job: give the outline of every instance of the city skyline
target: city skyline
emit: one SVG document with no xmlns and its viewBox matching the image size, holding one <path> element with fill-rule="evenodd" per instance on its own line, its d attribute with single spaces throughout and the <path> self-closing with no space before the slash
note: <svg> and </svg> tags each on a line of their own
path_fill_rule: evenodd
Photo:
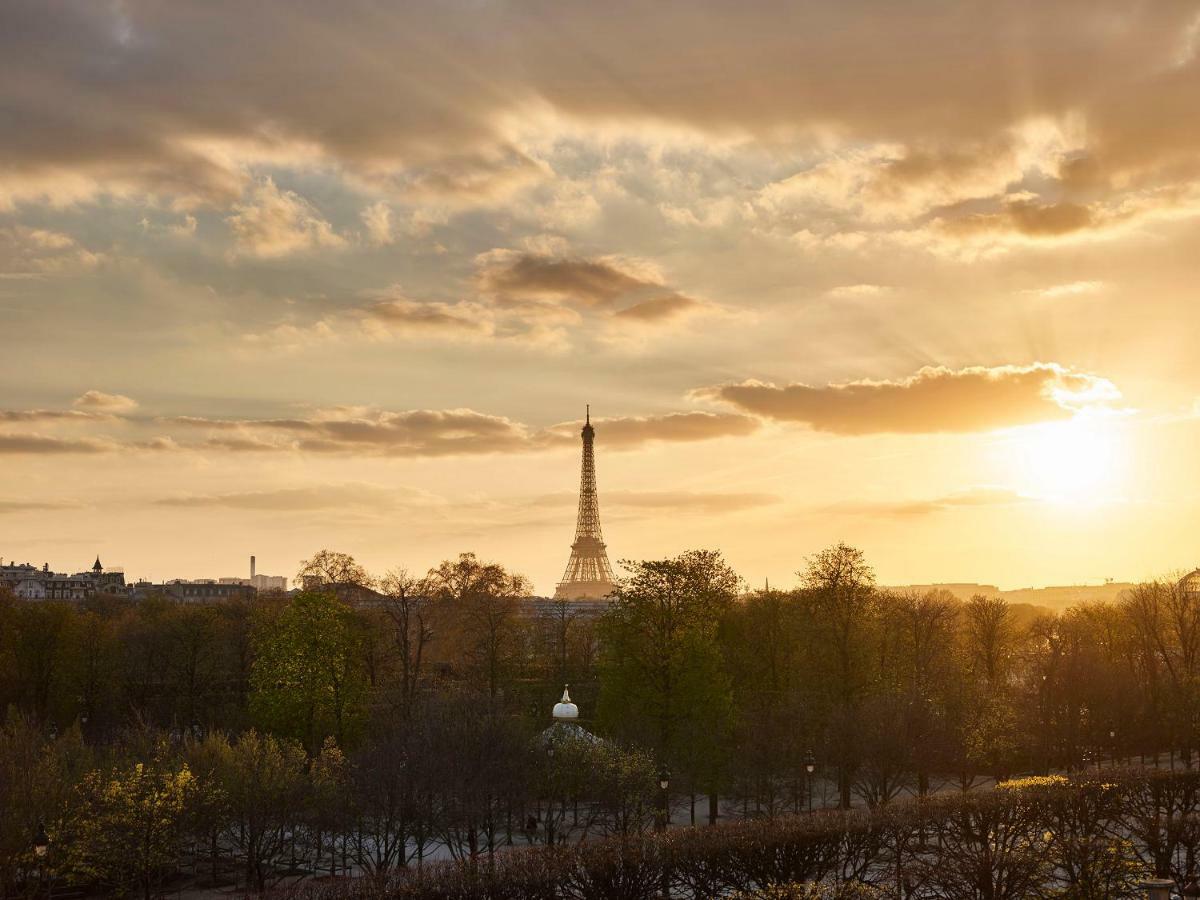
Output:
<svg viewBox="0 0 1200 900">
<path fill-rule="evenodd" d="M 0 36 L 1 117 L 0 153 L 0 324 L 8 338 L 0 370 L 0 545 L 7 559 L 90 561 L 97 552 L 137 577 L 214 577 L 240 570 L 249 551 L 284 575 L 322 546 L 350 552 L 373 571 L 426 568 L 466 550 L 505 563 L 549 595 L 561 575 L 577 500 L 580 411 L 593 404 L 604 524 L 612 563 L 718 548 L 751 583 L 792 584 L 807 555 L 840 540 L 864 549 L 884 584 L 975 581 L 1009 587 L 1143 580 L 1200 564 L 1199 365 L 1192 248 L 1200 235 L 1198 10 L 1186 4 L 1059 3 L 968 8 L 936 3 L 573 7 L 501 3 L 238 7 L 130 2 L 5 5 Z"/>
</svg>

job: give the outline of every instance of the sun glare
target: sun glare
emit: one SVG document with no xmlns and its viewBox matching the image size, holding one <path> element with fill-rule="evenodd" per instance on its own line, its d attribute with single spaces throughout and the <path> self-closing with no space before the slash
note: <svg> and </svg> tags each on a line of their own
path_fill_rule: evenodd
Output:
<svg viewBox="0 0 1200 900">
<path fill-rule="evenodd" d="M 1073 503 L 1099 502 L 1113 498 L 1122 488 L 1125 466 L 1125 444 L 1119 423 L 1110 415 L 1080 413 L 1070 420 L 1012 429 L 1005 450 L 1017 489 L 1022 493 L 1044 500 Z"/>
</svg>

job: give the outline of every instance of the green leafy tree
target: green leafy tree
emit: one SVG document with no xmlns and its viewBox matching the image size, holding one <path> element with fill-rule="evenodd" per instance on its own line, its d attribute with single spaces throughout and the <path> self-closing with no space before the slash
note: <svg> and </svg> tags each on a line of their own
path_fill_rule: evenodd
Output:
<svg viewBox="0 0 1200 900">
<path fill-rule="evenodd" d="M 355 646 L 356 634 L 351 608 L 327 594 L 306 592 L 296 595 L 288 606 L 273 620 L 262 623 L 255 637 L 256 657 L 251 676 L 251 711 L 256 721 L 276 733 L 302 741 L 312 754 L 318 751 L 326 737 L 333 736 L 340 747 L 357 735 L 364 721 L 367 687 Z"/>
<path fill-rule="evenodd" d="M 630 573 L 616 587 L 598 626 L 602 650 L 599 720 L 615 735 L 652 748 L 659 760 L 690 781 L 701 782 L 713 796 L 731 716 L 731 688 L 717 636 L 720 619 L 735 603 L 742 582 L 716 551 L 690 551 L 672 559 L 622 563 Z"/>
<path fill-rule="evenodd" d="M 294 855 L 296 837 L 306 817 L 310 794 L 306 755 L 301 745 L 252 730 L 241 735 L 234 744 L 221 735 L 213 736 L 214 746 L 208 750 L 217 761 L 215 771 L 219 788 L 227 799 L 228 809 L 224 838 L 245 861 L 246 886 L 260 893 L 268 887 L 268 873 Z"/>
<path fill-rule="evenodd" d="M 75 812 L 75 789 L 91 766 L 91 754 L 82 742 L 78 729 L 71 729 L 54 739 L 48 739 L 44 732 L 26 716 L 12 709 L 0 732 L 0 841 L 0 890 L 5 898 L 18 895 L 18 885 L 37 869 L 32 844 L 39 825 L 44 824 L 52 839 L 55 848 L 49 860 L 52 869 L 58 869 L 60 860 L 57 849 L 67 821 Z"/>
<path fill-rule="evenodd" d="M 820 678 L 820 687 L 826 695 L 831 711 L 830 750 L 838 771 L 839 793 L 842 806 L 849 808 L 854 774 L 859 763 L 861 747 L 858 740 L 862 699 L 871 685 L 874 668 L 871 652 L 875 645 L 873 614 L 876 599 L 874 574 L 862 551 L 840 542 L 809 558 L 806 568 L 798 573 L 813 625 L 815 643 L 811 645 Z"/>
<path fill-rule="evenodd" d="M 167 760 L 161 750 L 155 759 L 105 773 L 96 770 L 88 774 L 78 788 L 79 809 L 68 839 L 62 842 L 68 855 L 65 867 L 75 878 L 106 884 L 122 895 L 134 887 L 148 900 L 159 891 L 165 878 L 177 865 L 190 804 L 197 786 L 188 765 Z"/>
</svg>

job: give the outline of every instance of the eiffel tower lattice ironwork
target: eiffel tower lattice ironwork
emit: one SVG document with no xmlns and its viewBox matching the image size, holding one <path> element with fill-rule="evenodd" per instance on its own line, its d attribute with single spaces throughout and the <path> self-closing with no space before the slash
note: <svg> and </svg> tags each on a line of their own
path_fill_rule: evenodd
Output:
<svg viewBox="0 0 1200 900">
<path fill-rule="evenodd" d="M 607 555 L 600 524 L 594 460 L 594 429 L 590 423 L 590 405 L 581 434 L 583 446 L 581 481 L 576 532 L 565 574 L 555 590 L 555 599 L 603 599 L 613 590 L 613 575 Z"/>
</svg>

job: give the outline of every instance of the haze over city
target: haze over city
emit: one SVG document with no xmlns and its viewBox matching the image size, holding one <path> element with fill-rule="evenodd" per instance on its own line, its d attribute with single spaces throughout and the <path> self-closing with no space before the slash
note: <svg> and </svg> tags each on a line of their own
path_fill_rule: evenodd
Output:
<svg viewBox="0 0 1200 900">
<path fill-rule="evenodd" d="M 883 584 L 967 581 L 1010 587 L 1150 578 L 1200 562 L 1195 263 L 1198 233 L 1197 8 L 1186 3 L 882 4 L 250 4 L 6 3 L 0 33 L 0 319 L 7 337 L 0 373 L 0 547 L 7 558 L 85 569 L 95 555 L 150 579 L 240 574 L 252 552 L 264 570 L 288 575 L 320 546 L 347 550 L 374 572 L 402 564 L 418 572 L 465 549 L 526 574 L 543 595 L 560 579 L 574 525 L 584 404 L 594 411 L 600 508 L 612 562 L 717 547 L 749 583 L 791 585 L 806 556 L 841 539 L 864 549 Z"/>
</svg>

